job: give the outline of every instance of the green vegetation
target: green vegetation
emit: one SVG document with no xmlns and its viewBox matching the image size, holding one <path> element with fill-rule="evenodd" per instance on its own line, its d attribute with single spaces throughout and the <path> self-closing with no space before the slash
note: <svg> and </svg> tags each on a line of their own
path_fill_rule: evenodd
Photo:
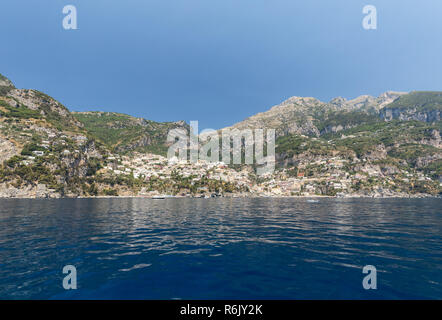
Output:
<svg viewBox="0 0 442 320">
<path fill-rule="evenodd" d="M 78 131 L 82 129 L 77 126 L 77 123 L 75 119 L 67 108 L 49 96 L 39 91 L 33 90 L 33 92 L 39 101 L 39 110 L 43 111 L 45 120 L 50 123 L 56 128 L 61 131 L 65 130 L 74 131 Z"/>
<path fill-rule="evenodd" d="M 407 109 L 414 108 L 418 111 L 422 111 L 441 110 L 442 106 L 442 92 L 434 91 L 415 91 L 408 94 L 402 96 L 387 106 L 389 108 Z"/>
<path fill-rule="evenodd" d="M 75 118 L 82 123 L 90 135 L 103 143 L 114 152 L 125 153 L 132 151 L 149 152 L 162 155 L 167 154 L 167 144 L 166 146 L 167 135 L 171 129 L 181 127 L 181 124 L 169 122 L 164 123 L 156 122 L 139 118 L 135 118 L 124 114 L 107 112 L 87 112 L 85 113 L 74 113 Z"/>
<path fill-rule="evenodd" d="M 393 158 L 402 159 L 406 161 L 413 166 L 415 165 L 418 158 L 424 156 L 424 155 L 429 156 L 434 155 L 441 152 L 440 150 L 432 146 L 425 145 L 413 143 L 408 144 L 404 144 L 392 149 L 388 153 L 388 155 Z"/>
<path fill-rule="evenodd" d="M 20 104 L 19 106 L 15 107 L 11 106 L 5 101 L 0 99 L 0 107 L 2 107 L 7 110 L 4 112 L 0 110 L 0 116 L 5 117 L 10 117 L 24 119 L 40 119 L 41 117 L 40 113 L 36 110 L 32 110 Z"/>
<path fill-rule="evenodd" d="M 6 86 L 0 86 L 0 96 L 6 96 L 12 89 L 12 87 Z"/>
<path fill-rule="evenodd" d="M 298 135 L 287 135 L 289 136 L 279 137 L 276 141 L 276 154 L 285 154 L 286 157 L 290 157 L 304 153 L 308 153 L 309 155 L 318 156 L 329 155 L 336 151 L 336 148 L 325 140 L 319 138 L 305 137 Z"/>
<path fill-rule="evenodd" d="M 320 132 L 324 132 L 327 128 L 332 127 L 342 126 L 343 128 L 347 128 L 356 126 L 376 123 L 381 121 L 377 115 L 371 114 L 366 114 L 360 111 L 340 112 L 331 111 L 314 122 Z M 325 118 L 322 121 L 321 118 Z"/>
<path fill-rule="evenodd" d="M 103 192 L 104 195 L 109 196 L 118 196 L 118 191 L 114 189 L 104 189 Z"/>
</svg>

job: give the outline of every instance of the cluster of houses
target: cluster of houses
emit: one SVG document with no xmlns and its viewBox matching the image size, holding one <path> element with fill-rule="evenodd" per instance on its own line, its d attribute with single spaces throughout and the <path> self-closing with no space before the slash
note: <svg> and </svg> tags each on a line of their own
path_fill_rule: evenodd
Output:
<svg viewBox="0 0 442 320">
<path fill-rule="evenodd" d="M 134 178 L 140 178 L 148 180 L 154 177 L 160 179 L 168 179 L 174 174 L 184 177 L 193 177 L 194 182 L 200 180 L 203 176 L 211 179 L 225 181 L 243 187 L 247 187 L 250 193 L 259 196 L 276 196 L 313 195 L 318 194 L 318 190 L 317 186 L 325 182 L 328 186 L 340 191 L 344 191 L 348 189 L 351 184 L 351 180 L 348 176 L 348 174 L 341 171 L 334 173 L 326 172 L 323 176 L 315 177 L 305 177 L 303 172 L 299 172 L 297 177 L 291 177 L 287 175 L 286 169 L 282 169 L 267 177 L 258 181 L 254 177 L 252 168 L 245 166 L 239 171 L 229 167 L 224 162 L 214 162 L 200 161 L 193 163 L 175 158 L 168 159 L 159 155 L 147 154 L 137 154 L 133 157 L 112 155 L 107 158 L 107 164 L 102 170 L 118 175 L 133 175 Z M 333 167 L 341 167 L 345 160 L 335 159 L 327 163 Z M 327 161 L 323 163 L 317 163 L 326 165 Z"/>
<path fill-rule="evenodd" d="M 78 148 L 87 141 L 87 137 L 80 135 L 76 135 L 68 136 L 64 134 L 58 137 L 54 132 L 47 128 L 47 132 L 45 132 L 47 136 L 46 140 L 43 140 L 38 144 L 39 150 L 35 150 L 31 152 L 33 156 L 27 156 L 27 159 L 22 161 L 22 164 L 27 165 L 32 164 L 38 157 L 42 157 L 46 155 L 52 156 L 54 153 L 50 151 L 52 146 L 64 146 L 67 148 L 61 151 L 61 156 L 65 157 L 69 156 L 73 153 L 79 154 L 81 150 L 68 147 L 67 138 L 73 141 Z M 26 133 L 21 134 L 26 136 Z"/>
<path fill-rule="evenodd" d="M 247 187 L 251 195 L 260 196 L 305 196 L 324 195 L 325 190 L 332 190 L 334 194 L 347 194 L 352 193 L 352 186 L 359 181 L 366 181 L 371 178 L 379 178 L 385 184 L 394 185 L 393 178 L 383 174 L 380 168 L 361 161 L 361 170 L 357 172 L 347 172 L 344 167 L 350 160 L 335 157 L 317 160 L 299 164 L 296 176 L 288 174 L 290 169 L 280 169 L 262 179 L 257 180 L 251 167 L 243 166 L 241 170 L 236 170 L 221 162 L 213 162 L 200 161 L 193 163 L 175 158 L 168 159 L 159 155 L 147 154 L 137 154 L 133 156 L 111 156 L 107 158 L 109 164 L 102 169 L 116 174 L 132 175 L 136 178 L 148 180 L 154 177 L 160 179 L 169 179 L 174 174 L 184 177 L 192 177 L 193 181 L 198 181 L 203 177 L 232 183 L 238 186 Z M 399 173 L 405 179 L 432 180 L 421 173 L 411 173 L 403 171 Z M 316 168 L 314 174 L 305 175 L 307 168 Z"/>
<path fill-rule="evenodd" d="M 132 175 L 136 178 L 142 178 L 147 180 L 152 178 L 165 179 L 169 178 L 174 174 L 178 175 L 185 178 L 192 177 L 195 181 L 199 180 L 204 176 L 210 179 L 219 180 L 235 183 L 240 186 L 251 185 L 248 177 L 249 171 L 245 170 L 237 171 L 230 168 L 222 162 L 209 162 L 201 160 L 195 163 L 190 163 L 187 161 L 178 159 L 174 157 L 170 159 L 157 155 L 151 154 L 138 154 L 133 157 L 123 156 L 121 157 L 113 155 L 107 158 L 108 163 L 103 169 L 118 175 L 119 174 Z"/>
</svg>

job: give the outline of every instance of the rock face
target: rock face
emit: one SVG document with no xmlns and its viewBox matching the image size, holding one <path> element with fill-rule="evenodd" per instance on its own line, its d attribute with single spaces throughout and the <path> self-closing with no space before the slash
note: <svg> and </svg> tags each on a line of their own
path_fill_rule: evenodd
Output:
<svg viewBox="0 0 442 320">
<path fill-rule="evenodd" d="M 323 134 L 332 133 L 336 133 L 340 131 L 349 129 L 353 127 L 352 125 L 346 125 L 344 126 L 340 124 L 338 125 L 328 125 L 321 130 L 320 132 L 321 136 Z"/>
<path fill-rule="evenodd" d="M 0 183 L 0 198 L 60 198 L 60 194 L 53 190 L 49 189 L 43 184 L 38 184 L 35 186 L 28 185 L 23 187 L 17 188 L 13 186 L 9 185 L 5 183 Z"/>
<path fill-rule="evenodd" d="M 31 110 L 38 111 L 42 117 L 64 124 L 66 126 L 72 126 L 81 128 L 83 125 L 73 117 L 69 110 L 59 102 L 52 98 L 40 92 L 35 90 L 21 89 L 14 89 L 8 92 L 8 98 L 12 98 L 16 103 L 16 106 L 22 105 L 26 107 Z"/>
<path fill-rule="evenodd" d="M 365 153 L 364 156 L 367 160 L 371 160 L 374 161 L 378 160 L 385 159 L 387 155 L 387 152 L 384 145 L 376 145 L 375 148 Z"/>
<path fill-rule="evenodd" d="M 14 144 L 8 140 L 3 138 L 0 135 L 0 163 L 2 163 L 7 160 L 14 156 L 14 155 L 18 154 L 18 151 L 15 145 L 16 144 Z"/>
<path fill-rule="evenodd" d="M 7 78 L 0 74 L 0 87 L 9 87 L 13 88 L 14 86 L 12 82 Z"/>
<path fill-rule="evenodd" d="M 0 74 L 0 95 L 5 95 L 13 89 L 15 88 L 12 82 L 8 79 L 7 78 Z"/>
<path fill-rule="evenodd" d="M 384 120 L 389 121 L 394 120 L 409 121 L 411 120 L 427 122 L 436 122 L 441 120 L 442 100 L 442 92 L 422 92 L 416 91 L 400 97 L 383 108 L 380 112 L 380 117 Z"/>
<path fill-rule="evenodd" d="M 421 144 L 425 144 L 436 147 L 437 148 L 442 149 L 442 141 L 440 133 L 441 132 L 435 129 L 431 131 L 431 135 L 429 139 L 424 139 L 421 141 L 420 142 Z"/>
<path fill-rule="evenodd" d="M 292 97 L 288 99 L 280 104 L 273 107 L 268 111 L 254 115 L 226 129 L 231 129 L 235 128 L 241 130 L 259 128 L 265 129 L 272 128 L 276 130 L 276 137 L 292 134 L 298 134 L 319 136 L 322 134 L 341 131 L 350 128 L 359 123 L 335 123 L 338 121 L 326 122 L 331 118 L 348 117 L 349 114 L 359 113 L 361 117 L 365 117 L 369 115 L 378 115 L 379 111 L 406 93 L 389 91 L 384 93 L 378 97 L 364 95 L 351 100 L 340 97 L 334 98 L 329 103 L 322 102 L 317 99 L 309 97 Z"/>
<path fill-rule="evenodd" d="M 314 98 L 295 97 L 291 97 L 279 105 L 272 107 L 269 111 L 257 114 L 248 118 L 245 120 L 225 129 L 237 129 L 241 130 L 246 129 L 266 129 L 271 128 L 276 130 L 276 136 L 282 136 L 290 134 L 304 134 L 319 135 L 319 131 L 313 122 L 314 118 L 313 116 L 315 111 L 319 111 L 325 109 L 328 105 Z"/>
<path fill-rule="evenodd" d="M 419 110 L 416 108 L 409 109 L 397 108 L 393 108 L 387 107 L 382 109 L 380 115 L 381 119 L 388 121 L 395 120 L 408 121 L 413 120 L 427 122 L 436 122 L 441 120 L 441 110 Z"/>
</svg>

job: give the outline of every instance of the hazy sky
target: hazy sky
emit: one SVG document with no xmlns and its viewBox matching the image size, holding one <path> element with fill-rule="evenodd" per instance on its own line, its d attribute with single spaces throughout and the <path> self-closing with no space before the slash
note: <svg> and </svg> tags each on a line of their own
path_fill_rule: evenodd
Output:
<svg viewBox="0 0 442 320">
<path fill-rule="evenodd" d="M 378 95 L 385 91 L 442 90 L 442 1 L 435 0 L 162 0 L 0 0 L 0 72 L 10 78 L 18 87 L 38 89 L 56 98 L 73 110 L 117 111 L 158 121 L 200 120 L 200 128 L 218 128 L 230 125 L 256 113 L 266 110 L 291 96 L 312 96 L 327 101 L 336 96 L 351 98 L 364 94 Z M 368 4 L 376 5 L 378 13 L 378 30 L 362 29 L 362 8 Z M 63 6 L 74 4 L 78 11 L 78 30 L 63 30 Z"/>
</svg>

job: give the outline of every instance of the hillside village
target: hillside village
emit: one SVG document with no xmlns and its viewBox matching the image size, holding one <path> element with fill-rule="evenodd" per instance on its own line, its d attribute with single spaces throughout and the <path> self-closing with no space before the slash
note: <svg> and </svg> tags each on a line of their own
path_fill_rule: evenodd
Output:
<svg viewBox="0 0 442 320">
<path fill-rule="evenodd" d="M 328 104 L 312 98 L 293 97 L 263 113 L 251 117 L 233 126 L 238 129 L 251 128 L 272 128 L 277 130 L 276 151 L 277 168 L 273 173 L 258 177 L 255 165 L 232 165 L 221 162 L 212 163 L 204 161 L 192 163 L 174 158 L 168 159 L 164 156 L 168 146 L 166 139 L 168 131 L 174 128 L 190 129 L 184 121 L 161 123 L 120 114 L 101 112 L 72 113 L 59 102 L 36 90 L 18 89 L 7 78 L 0 76 L 0 197 L 37 198 L 121 196 L 159 197 L 166 196 L 189 197 L 280 197 L 303 196 L 364 197 L 417 197 L 438 196 L 442 195 L 442 143 L 440 138 L 442 101 L 442 93 L 387 93 L 377 98 L 363 96 L 352 100 L 334 99 Z"/>
</svg>

